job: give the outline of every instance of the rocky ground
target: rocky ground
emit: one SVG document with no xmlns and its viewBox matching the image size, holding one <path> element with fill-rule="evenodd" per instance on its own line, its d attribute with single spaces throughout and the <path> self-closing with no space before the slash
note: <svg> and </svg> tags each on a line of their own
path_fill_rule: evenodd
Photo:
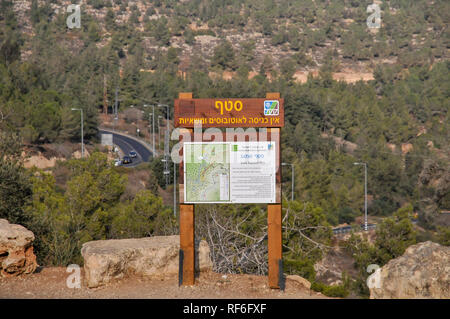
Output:
<svg viewBox="0 0 450 319">
<path fill-rule="evenodd" d="M 321 294 L 311 291 L 296 281 L 286 280 L 286 288 L 284 292 L 268 288 L 267 277 L 251 275 L 224 275 L 211 272 L 203 273 L 197 278 L 196 285 L 191 287 L 178 287 L 178 277 L 173 275 L 158 280 L 139 277 L 128 277 L 97 288 L 87 288 L 83 283 L 80 289 L 67 287 L 66 280 L 70 274 L 66 272 L 66 268 L 56 267 L 37 268 L 35 273 L 19 277 L 0 278 L 0 298 L 42 298 L 46 299 L 71 298 L 114 298 L 185 299 L 209 298 L 214 299 L 238 299 L 242 298 L 249 299 L 257 298 L 266 299 L 276 299 L 280 298 L 295 299 L 328 298 Z M 83 279 L 84 274 L 82 269 L 81 275 Z"/>
</svg>

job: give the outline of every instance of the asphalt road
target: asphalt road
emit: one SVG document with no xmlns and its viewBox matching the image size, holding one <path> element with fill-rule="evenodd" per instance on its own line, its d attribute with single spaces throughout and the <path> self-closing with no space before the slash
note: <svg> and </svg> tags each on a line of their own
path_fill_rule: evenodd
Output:
<svg viewBox="0 0 450 319">
<path fill-rule="evenodd" d="M 128 155 L 130 151 L 134 150 L 137 154 L 137 157 L 132 159 L 134 161 L 130 164 L 122 164 L 126 167 L 131 167 L 136 166 L 143 162 L 148 162 L 152 157 L 152 153 L 147 147 L 135 140 L 126 136 L 117 133 L 112 131 L 103 130 L 99 130 L 99 134 L 113 134 L 113 144 L 118 146 L 122 151 L 124 155 Z"/>
<path fill-rule="evenodd" d="M 344 227 L 333 228 L 333 232 L 335 235 L 339 234 L 343 234 L 351 232 L 353 228 L 352 226 L 342 226 Z M 368 223 L 368 230 L 374 229 L 376 228 L 376 224 L 374 224 Z M 361 225 L 361 227 L 364 231 L 364 225 Z"/>
</svg>

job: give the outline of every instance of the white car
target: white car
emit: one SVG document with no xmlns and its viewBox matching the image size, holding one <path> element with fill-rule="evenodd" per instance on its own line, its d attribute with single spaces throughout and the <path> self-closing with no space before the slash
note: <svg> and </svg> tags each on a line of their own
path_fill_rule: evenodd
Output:
<svg viewBox="0 0 450 319">
<path fill-rule="evenodd" d="M 117 166 L 121 166 L 122 165 L 122 161 L 119 159 L 115 159 L 114 161 L 114 165 Z"/>
<path fill-rule="evenodd" d="M 132 158 L 136 158 L 137 156 L 137 152 L 133 150 L 129 152 L 129 156 Z"/>
</svg>

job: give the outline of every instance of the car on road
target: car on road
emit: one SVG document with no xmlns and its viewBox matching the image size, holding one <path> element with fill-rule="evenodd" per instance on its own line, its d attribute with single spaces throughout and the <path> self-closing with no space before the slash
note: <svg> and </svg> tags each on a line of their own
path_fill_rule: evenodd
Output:
<svg viewBox="0 0 450 319">
<path fill-rule="evenodd" d="M 133 150 L 129 152 L 129 156 L 132 158 L 136 158 L 137 156 L 137 152 Z"/>
<path fill-rule="evenodd" d="M 117 166 L 121 166 L 122 165 L 122 161 L 119 159 L 115 159 L 114 161 L 114 165 Z"/>
<path fill-rule="evenodd" d="M 128 164 L 132 163 L 132 161 L 131 157 L 127 156 L 124 156 L 122 160 L 123 165 L 124 164 Z"/>
</svg>

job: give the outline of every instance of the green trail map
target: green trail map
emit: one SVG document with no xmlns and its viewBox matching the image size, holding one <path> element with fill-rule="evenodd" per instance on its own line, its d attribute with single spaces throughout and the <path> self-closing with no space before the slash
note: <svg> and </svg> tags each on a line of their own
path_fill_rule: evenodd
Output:
<svg viewBox="0 0 450 319">
<path fill-rule="evenodd" d="M 195 144 L 185 143 L 184 147 L 185 191 L 185 202 L 212 202 L 229 201 L 230 170 L 229 157 L 229 144 L 215 143 L 209 143 Z"/>
</svg>

